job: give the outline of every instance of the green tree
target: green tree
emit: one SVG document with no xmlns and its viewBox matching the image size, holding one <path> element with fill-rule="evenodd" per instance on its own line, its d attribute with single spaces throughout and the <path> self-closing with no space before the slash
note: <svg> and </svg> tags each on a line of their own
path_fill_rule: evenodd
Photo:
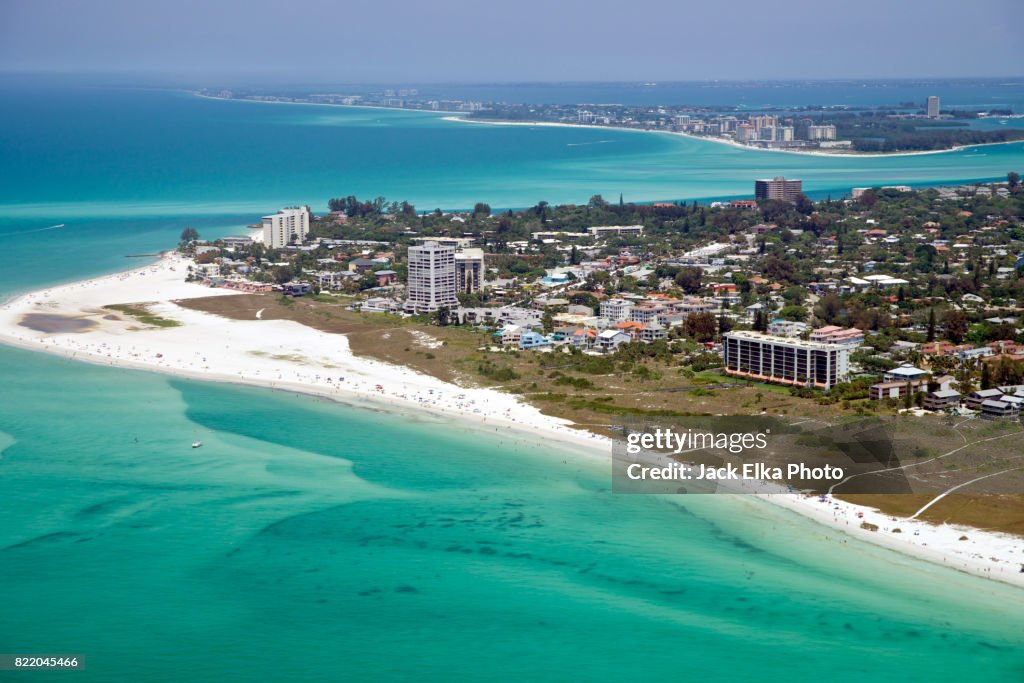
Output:
<svg viewBox="0 0 1024 683">
<path fill-rule="evenodd" d="M 934 308 L 929 308 L 929 314 L 926 339 L 929 343 L 935 341 L 936 331 L 936 316 Z"/>
<path fill-rule="evenodd" d="M 1020 184 L 1020 175 L 1016 172 L 1009 172 L 1007 175 L 1007 180 L 1009 188 L 1011 192 L 1016 192 Z"/>
<path fill-rule="evenodd" d="M 718 321 L 710 311 L 688 315 L 683 324 L 683 329 L 685 334 L 692 339 L 699 342 L 703 342 L 712 341 L 718 333 Z"/>
<path fill-rule="evenodd" d="M 768 325 L 768 314 L 763 310 L 760 309 L 756 311 L 753 323 L 753 330 L 763 332 L 767 331 Z"/>
<path fill-rule="evenodd" d="M 368 271 L 362 275 L 358 282 L 360 290 L 372 289 L 378 287 L 378 279 L 374 272 Z"/>
<path fill-rule="evenodd" d="M 700 289 L 704 271 L 697 267 L 687 266 L 679 270 L 675 276 L 675 283 L 688 294 L 696 294 Z"/>
<path fill-rule="evenodd" d="M 435 312 L 434 317 L 436 324 L 442 327 L 450 325 L 451 319 L 451 312 L 449 306 L 442 306 Z"/>
<path fill-rule="evenodd" d="M 572 305 L 577 305 L 586 306 L 595 309 L 600 306 L 600 302 L 594 295 L 587 292 L 578 292 L 573 294 L 569 298 L 569 300 Z"/>
<path fill-rule="evenodd" d="M 274 281 L 279 284 L 284 284 L 295 278 L 295 270 L 290 266 L 286 265 L 284 266 L 274 267 L 273 274 Z"/>
<path fill-rule="evenodd" d="M 946 316 L 945 323 L 946 334 L 950 341 L 956 344 L 962 343 L 968 329 L 968 322 L 964 313 L 955 309 L 948 312 Z"/>
<path fill-rule="evenodd" d="M 540 217 L 541 224 L 542 223 L 546 222 L 550 204 L 546 201 L 541 200 L 534 208 L 534 212 Z"/>
<path fill-rule="evenodd" d="M 191 227 L 186 227 L 182 232 L 180 236 L 180 241 L 185 244 L 199 240 L 199 234 L 197 230 Z"/>
<path fill-rule="evenodd" d="M 554 330 L 554 322 L 552 314 L 548 311 L 546 309 L 542 316 L 541 322 L 543 327 L 544 334 L 551 334 Z"/>
<path fill-rule="evenodd" d="M 992 389 L 994 384 L 990 364 L 982 362 L 980 385 L 982 390 Z"/>
<path fill-rule="evenodd" d="M 798 321 L 804 321 L 807 316 L 807 310 L 802 306 L 784 306 L 779 312 L 779 316 L 787 320 Z"/>
<path fill-rule="evenodd" d="M 814 203 L 805 195 L 802 193 L 797 196 L 795 203 L 795 207 L 798 212 L 804 215 L 810 215 L 814 210 Z"/>
</svg>

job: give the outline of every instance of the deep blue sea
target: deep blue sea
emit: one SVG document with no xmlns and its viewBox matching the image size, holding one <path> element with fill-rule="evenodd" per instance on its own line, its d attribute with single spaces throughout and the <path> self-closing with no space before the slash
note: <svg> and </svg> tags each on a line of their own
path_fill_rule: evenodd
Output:
<svg viewBox="0 0 1024 683">
<path fill-rule="evenodd" d="M 0 347 L 0 652 L 85 653 L 89 669 L 75 674 L 20 676 L 34 680 L 128 681 L 653 680 L 1009 681 L 1024 678 L 1024 596 L 1022 592 L 850 540 L 766 504 L 731 496 L 668 498 L 612 495 L 606 466 L 550 446 L 417 415 L 385 413 L 279 392 L 174 379 L 155 374 L 93 366 Z M 611 131 L 470 125 L 427 114 L 214 101 L 174 91 L 20 86 L 3 94 L 20 105 L 0 109 L 0 295 L 131 266 L 128 255 L 168 248 L 187 224 L 210 236 L 230 233 L 279 206 L 350 194 L 410 199 L 421 208 L 584 201 L 594 193 L 645 200 L 748 194 L 753 177 L 778 173 L 801 176 L 812 190 L 843 192 L 853 185 L 994 178 L 1024 167 L 1022 145 L 895 159 L 822 159 L 756 152 L 667 136 Z"/>
</svg>

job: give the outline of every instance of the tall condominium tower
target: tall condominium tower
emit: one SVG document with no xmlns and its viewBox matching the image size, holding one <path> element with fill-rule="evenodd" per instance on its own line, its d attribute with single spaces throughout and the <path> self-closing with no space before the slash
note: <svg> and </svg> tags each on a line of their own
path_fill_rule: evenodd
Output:
<svg viewBox="0 0 1024 683">
<path fill-rule="evenodd" d="M 262 217 L 263 241 L 268 248 L 280 248 L 291 244 L 293 239 L 299 243 L 305 240 L 309 230 L 310 213 L 308 207 L 281 209 L 277 214 Z"/>
<path fill-rule="evenodd" d="M 788 180 L 781 176 L 770 179 L 760 179 L 755 181 L 755 200 L 780 200 L 794 202 L 802 193 L 802 180 Z"/>
<path fill-rule="evenodd" d="M 442 307 L 454 307 L 458 305 L 457 292 L 456 259 L 456 250 L 454 246 L 442 245 L 435 241 L 427 241 L 422 245 L 408 247 L 408 272 L 407 299 L 404 306 L 406 312 L 419 314 L 435 312 Z"/>
</svg>

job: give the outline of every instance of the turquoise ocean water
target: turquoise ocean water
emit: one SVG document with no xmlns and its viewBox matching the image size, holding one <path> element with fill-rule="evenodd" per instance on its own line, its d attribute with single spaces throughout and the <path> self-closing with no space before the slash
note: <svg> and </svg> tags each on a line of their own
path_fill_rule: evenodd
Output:
<svg viewBox="0 0 1024 683">
<path fill-rule="evenodd" d="M 90 667 L 76 681 L 289 680 L 776 680 L 825 676 L 830 680 L 1019 680 L 1024 674 L 1024 594 L 1015 590 L 837 537 L 825 528 L 740 497 L 613 497 L 604 467 L 570 453 L 421 416 L 385 414 L 298 396 L 79 364 L 14 349 L 0 350 L 0 652 L 85 652 Z M 824 189 L 870 182 L 909 182 L 996 177 L 1023 163 L 1021 146 L 994 147 L 958 155 L 876 160 L 825 160 L 764 154 L 660 136 L 602 131 L 471 126 L 403 113 L 216 102 L 165 91 L 38 91 L 22 94 L 25 108 L 0 110 L 1 294 L 126 267 L 125 255 L 168 247 L 186 223 L 212 234 L 230 232 L 279 205 L 350 193 L 412 199 L 423 207 L 584 200 L 596 191 L 642 199 L 743 194 L 751 177 L 783 168 Z M 31 674 L 11 679 L 64 680 L 68 675 Z M 203 449 L 187 447 L 199 435 Z"/>
</svg>

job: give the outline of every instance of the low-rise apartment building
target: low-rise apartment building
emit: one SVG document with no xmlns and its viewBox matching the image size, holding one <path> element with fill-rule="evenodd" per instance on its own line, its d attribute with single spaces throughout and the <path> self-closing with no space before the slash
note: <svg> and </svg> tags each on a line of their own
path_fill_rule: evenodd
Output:
<svg viewBox="0 0 1024 683">
<path fill-rule="evenodd" d="M 864 332 L 856 328 L 843 328 L 831 325 L 813 330 L 810 334 L 810 341 L 828 344 L 836 344 L 854 347 L 861 345 L 864 341 Z"/>
<path fill-rule="evenodd" d="M 808 324 L 800 321 L 793 321 L 782 319 L 775 319 L 770 322 L 767 329 L 768 334 L 781 337 L 798 337 L 809 329 Z"/>
<path fill-rule="evenodd" d="M 600 303 L 600 316 L 607 319 L 612 322 L 622 322 L 630 319 L 630 313 L 634 306 L 633 302 L 627 301 L 623 299 L 608 299 Z"/>
<path fill-rule="evenodd" d="M 770 335 L 749 331 L 737 331 L 724 334 L 723 349 L 726 373 L 735 376 L 793 385 L 819 388 L 827 390 L 846 379 L 849 371 L 849 348 L 841 345 L 826 344 Z"/>
<path fill-rule="evenodd" d="M 961 395 L 958 391 L 950 389 L 930 392 L 925 397 L 923 406 L 926 410 L 940 412 L 956 408 L 960 405 Z"/>
</svg>

